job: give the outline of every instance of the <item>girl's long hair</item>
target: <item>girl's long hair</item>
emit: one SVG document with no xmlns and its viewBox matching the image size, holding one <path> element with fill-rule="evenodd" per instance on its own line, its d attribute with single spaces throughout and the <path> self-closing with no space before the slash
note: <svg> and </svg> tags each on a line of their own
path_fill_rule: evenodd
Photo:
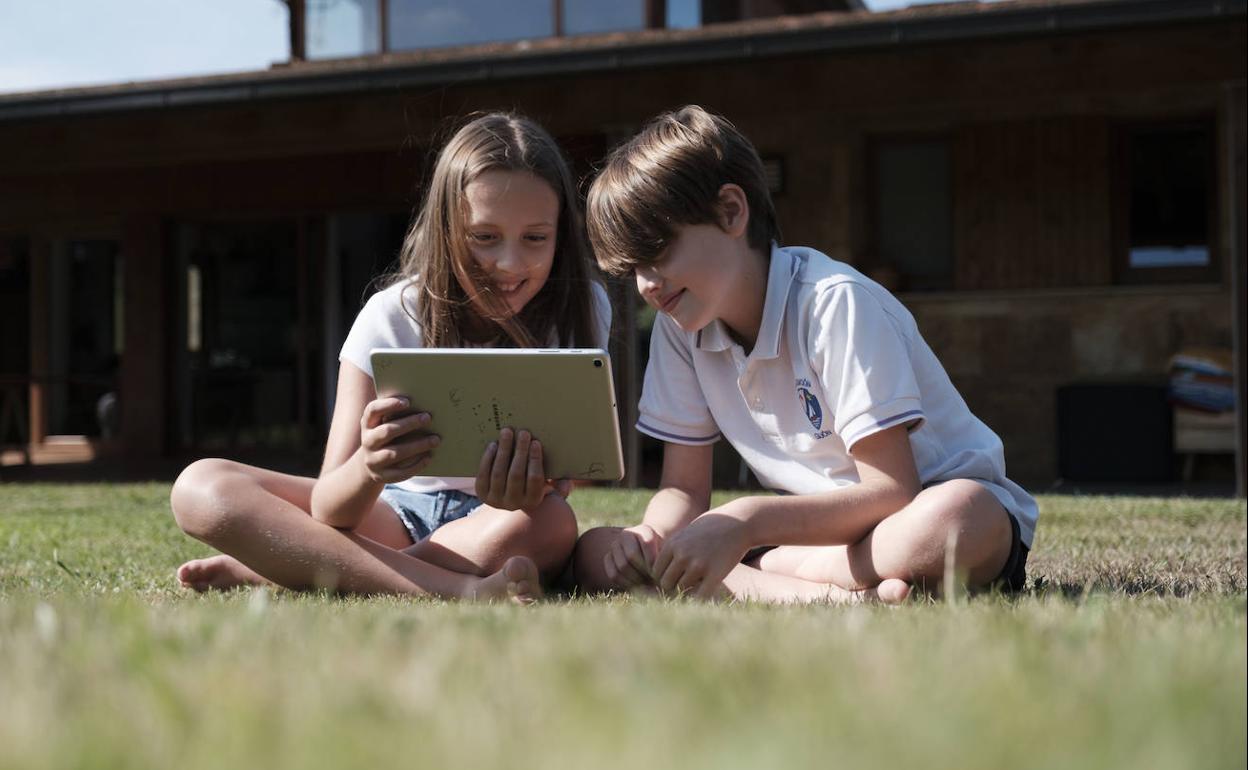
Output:
<svg viewBox="0 0 1248 770">
<path fill-rule="evenodd" d="M 592 270 L 578 197 L 569 166 L 553 138 L 533 121 L 515 114 L 492 113 L 479 116 L 459 129 L 440 151 L 422 204 L 405 237 L 399 260 L 399 273 L 389 282 L 411 281 L 403 290 L 404 310 L 419 324 L 426 347 L 462 347 L 466 344 L 465 331 L 473 321 L 485 321 L 494 331 L 493 339 L 473 340 L 502 346 L 529 347 L 550 345 L 553 337 L 563 347 L 595 347 L 591 304 Z M 482 174 L 494 170 L 531 172 L 548 183 L 559 199 L 559 217 L 553 262 L 547 282 L 519 314 L 512 315 L 490 280 L 476 265 L 469 250 L 465 225 L 467 210 L 465 187 Z M 469 286 L 488 311 L 482 317 L 462 286 Z M 406 301 L 410 293 L 416 293 L 411 302 Z"/>
</svg>

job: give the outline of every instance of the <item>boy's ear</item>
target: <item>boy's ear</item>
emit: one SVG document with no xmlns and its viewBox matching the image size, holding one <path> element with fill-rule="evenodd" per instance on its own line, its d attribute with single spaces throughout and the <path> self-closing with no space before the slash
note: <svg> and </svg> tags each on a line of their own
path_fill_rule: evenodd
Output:
<svg viewBox="0 0 1248 770">
<path fill-rule="evenodd" d="M 721 186 L 718 194 L 717 205 L 719 210 L 721 230 L 734 237 L 741 237 L 745 235 L 748 227 L 750 214 L 748 201 L 743 189 L 738 185 L 729 183 Z"/>
</svg>

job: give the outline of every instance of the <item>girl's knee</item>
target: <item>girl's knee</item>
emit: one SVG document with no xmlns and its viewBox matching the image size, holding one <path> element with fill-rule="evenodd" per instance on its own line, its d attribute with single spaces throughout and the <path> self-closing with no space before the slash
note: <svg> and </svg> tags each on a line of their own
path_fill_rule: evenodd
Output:
<svg viewBox="0 0 1248 770">
<path fill-rule="evenodd" d="M 578 534 L 578 523 L 574 512 L 566 499 L 556 493 L 547 496 L 539 510 L 534 522 L 540 529 L 543 537 L 548 538 L 553 545 L 566 555 L 570 555 L 575 546 Z"/>
<path fill-rule="evenodd" d="M 620 527 L 597 527 L 588 530 L 580 536 L 575 545 L 573 556 L 573 577 L 578 587 L 583 591 L 594 593 L 607 592 L 613 588 L 604 571 L 603 559 L 620 531 Z"/>
<path fill-rule="evenodd" d="M 523 553 L 533 559 L 543 573 L 562 567 L 573 552 L 577 538 L 578 528 L 575 514 L 566 500 L 557 494 L 550 494 L 533 512 L 513 511 L 498 518 L 495 525 L 502 531 L 497 531 L 493 538 L 501 542 L 510 542 L 522 544 L 520 548 L 508 547 L 500 555 L 501 563 L 488 565 L 491 571 L 501 567 L 506 558 L 517 553 Z"/>
<path fill-rule="evenodd" d="M 210 458 L 196 461 L 183 470 L 173 485 L 170 496 L 171 509 L 177 523 L 184 533 L 203 541 L 210 541 L 218 532 L 227 527 L 232 511 L 226 501 L 231 487 L 236 489 L 239 482 L 246 479 L 236 471 L 238 464 L 228 460 Z"/>
</svg>

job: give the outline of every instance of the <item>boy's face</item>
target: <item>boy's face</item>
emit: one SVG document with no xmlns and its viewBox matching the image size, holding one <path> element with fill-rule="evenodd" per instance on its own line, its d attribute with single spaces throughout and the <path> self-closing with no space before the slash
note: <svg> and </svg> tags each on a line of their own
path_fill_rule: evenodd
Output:
<svg viewBox="0 0 1248 770">
<path fill-rule="evenodd" d="M 638 266 L 634 271 L 638 290 L 643 299 L 658 311 L 668 314 L 686 332 L 698 331 L 715 319 L 724 317 L 725 304 L 730 287 L 731 264 L 727 264 L 737 245 L 732 237 L 718 226 L 711 224 L 679 226 L 671 243 L 659 260 L 652 265 Z"/>
</svg>

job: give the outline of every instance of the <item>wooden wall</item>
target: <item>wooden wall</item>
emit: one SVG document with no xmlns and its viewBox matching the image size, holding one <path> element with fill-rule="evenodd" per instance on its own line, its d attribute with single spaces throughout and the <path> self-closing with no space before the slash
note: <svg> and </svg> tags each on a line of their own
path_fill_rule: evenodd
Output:
<svg viewBox="0 0 1248 770">
<path fill-rule="evenodd" d="M 1122 357 L 1136 344 L 1117 323 L 1087 316 L 1086 308 L 1117 308 L 1153 330 L 1150 339 L 1216 342 L 1229 334 L 1229 300 L 1221 292 L 1154 296 L 1139 313 L 1113 289 L 1111 135 L 1115 121 L 1205 115 L 1221 123 L 1228 84 L 1245 82 L 1245 23 L 1238 21 L 894 48 L 300 98 L 0 123 L 0 235 L 31 237 L 31 254 L 89 221 L 120 233 L 127 262 L 127 349 L 144 352 L 125 359 L 122 382 L 151 396 L 138 412 L 127 411 L 122 431 L 135 451 L 160 452 L 155 434 L 171 403 L 159 334 L 170 326 L 162 272 L 170 257 L 161 237 L 163 224 L 185 218 L 322 214 L 350 210 L 411 210 L 429 147 L 454 117 L 478 109 L 515 108 L 534 116 L 560 137 L 577 137 L 598 145 L 627 135 L 651 115 L 687 103 L 700 103 L 730 116 L 765 154 L 783 158 L 787 180 L 775 204 L 786 242 L 817 246 L 835 258 L 859 263 L 869 236 L 864 151 L 870 136 L 892 132 L 938 132 L 952 138 L 956 293 L 941 297 L 908 297 L 951 371 L 990 425 L 1002 432 L 1023 469 L 1040 477 L 1052 470 L 1053 437 L 1050 374 L 1088 345 L 1111 352 L 1109 374 L 1136 366 Z M 1032 407 L 992 394 L 1003 370 Z M 1071 304 L 1042 291 L 1105 289 Z M 978 296 L 984 290 L 1009 293 L 1006 300 Z M 1242 137 L 1237 176 L 1242 189 Z M 1176 323 L 1190 332 L 1171 335 Z"/>
<path fill-rule="evenodd" d="M 957 130 L 953 155 L 956 269 L 955 286 L 959 289 L 1003 289 L 1106 285 L 1112 282 L 1109 143 L 1107 118 L 1077 116 L 971 124 Z"/>
</svg>

